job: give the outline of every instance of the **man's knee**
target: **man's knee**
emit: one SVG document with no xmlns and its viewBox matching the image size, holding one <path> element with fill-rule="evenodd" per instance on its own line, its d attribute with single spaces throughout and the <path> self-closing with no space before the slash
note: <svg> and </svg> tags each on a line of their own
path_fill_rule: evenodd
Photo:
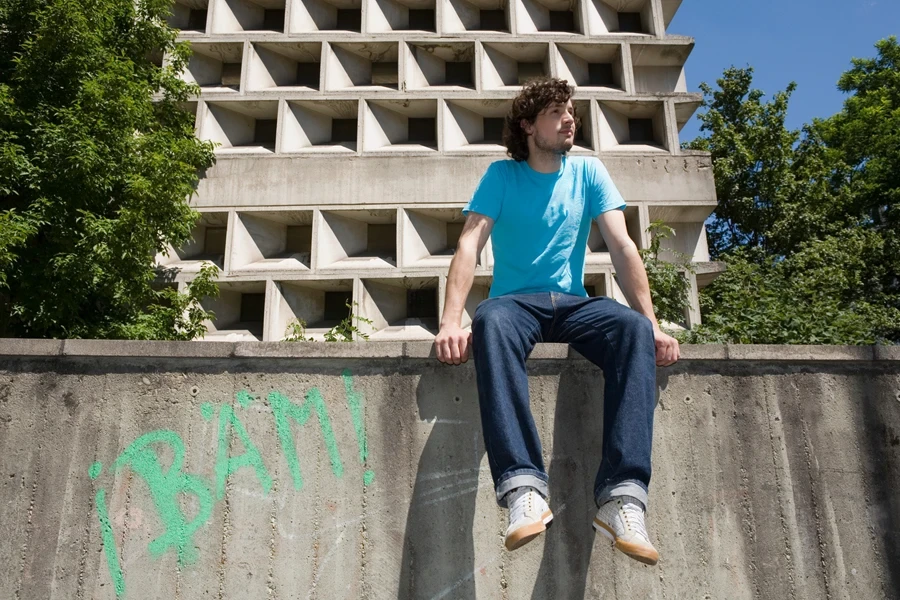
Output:
<svg viewBox="0 0 900 600">
<path fill-rule="evenodd" d="M 498 298 L 485 301 L 479 305 L 474 316 L 472 325 L 473 335 L 484 334 L 504 333 L 502 331 L 509 331 L 515 327 L 513 311 L 509 304 Z"/>
</svg>

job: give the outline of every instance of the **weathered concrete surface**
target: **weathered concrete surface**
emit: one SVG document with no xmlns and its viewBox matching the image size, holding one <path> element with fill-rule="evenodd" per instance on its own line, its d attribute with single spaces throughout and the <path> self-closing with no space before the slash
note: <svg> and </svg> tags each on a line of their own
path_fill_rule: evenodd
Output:
<svg viewBox="0 0 900 600">
<path fill-rule="evenodd" d="M 592 535 L 590 490 L 600 448 L 602 381 L 596 368 L 558 346 L 539 346 L 530 361 L 533 405 L 550 471 L 555 526 L 539 540 L 512 554 L 502 548 L 505 514 L 494 503 L 480 431 L 473 368 L 439 366 L 428 344 L 372 343 L 357 345 L 58 342 L 0 341 L 0 599 L 117 598 L 145 599 L 448 598 L 870 599 L 900 597 L 900 357 L 897 348 L 689 347 L 678 366 L 660 370 L 649 527 L 662 556 L 658 567 L 645 567 L 620 555 Z M 303 426 L 285 412 L 288 398 Z"/>
</svg>

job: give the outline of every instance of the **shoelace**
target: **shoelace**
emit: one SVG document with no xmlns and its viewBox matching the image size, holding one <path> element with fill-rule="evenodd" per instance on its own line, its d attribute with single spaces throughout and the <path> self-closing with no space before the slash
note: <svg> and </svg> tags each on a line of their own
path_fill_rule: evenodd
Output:
<svg viewBox="0 0 900 600">
<path fill-rule="evenodd" d="M 649 536 L 646 530 L 644 519 L 644 512 L 639 506 L 632 503 L 626 503 L 622 505 L 621 509 L 625 519 L 625 524 L 627 528 L 631 530 L 649 543 Z"/>
<path fill-rule="evenodd" d="M 525 492 L 513 499 L 510 511 L 510 521 L 514 523 L 523 517 L 525 512 L 531 510 L 533 506 L 533 493 Z"/>
</svg>

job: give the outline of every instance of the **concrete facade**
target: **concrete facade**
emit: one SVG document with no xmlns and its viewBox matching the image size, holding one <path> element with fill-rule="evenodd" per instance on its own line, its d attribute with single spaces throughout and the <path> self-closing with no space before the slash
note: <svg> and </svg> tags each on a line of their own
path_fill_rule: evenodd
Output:
<svg viewBox="0 0 900 600">
<path fill-rule="evenodd" d="M 591 531 L 593 475 L 601 455 L 602 378 L 598 370 L 560 345 L 538 345 L 530 360 L 530 392 L 550 477 L 555 526 L 530 545 L 510 554 L 502 547 L 507 515 L 496 506 L 481 437 L 473 368 L 441 366 L 428 342 L 346 344 L 105 342 L 101 341 L 1 340 L 0 351 L 0 581 L 0 597 L 14 599 L 387 599 L 391 598 L 568 599 L 584 598 L 839 599 L 900 598 L 900 353 L 897 348 L 688 346 L 676 367 L 660 369 L 648 527 L 662 557 L 658 567 L 646 567 L 614 551 Z"/>
<path fill-rule="evenodd" d="M 446 275 L 463 219 L 460 212 L 489 163 L 505 157 L 501 122 L 522 83 L 537 74 L 565 78 L 577 86 L 575 101 L 582 123 L 572 155 L 599 155 L 626 198 L 629 230 L 639 248 L 649 247 L 648 225 L 661 219 L 677 231 L 663 246 L 687 255 L 700 269 L 691 275 L 692 301 L 683 321 L 688 327 L 700 321 L 697 291 L 713 278 L 703 222 L 716 206 L 710 158 L 704 154 L 680 150 L 679 132 L 700 104 L 701 95 L 688 92 L 683 68 L 695 41 L 666 31 L 681 0 L 177 0 L 171 20 L 195 51 L 182 77 L 201 86 L 201 95 L 187 106 L 196 113 L 197 136 L 218 142 L 218 163 L 206 172 L 192 201 L 203 214 L 192 243 L 157 258 L 179 285 L 190 280 L 206 259 L 220 267 L 223 295 L 208 305 L 217 313 L 206 340 L 282 340 L 288 323 L 302 318 L 318 337 L 346 313 L 345 302 L 356 302 L 358 314 L 374 322 L 361 326 L 373 339 L 428 340 L 436 334 L 443 303 Z M 590 293 L 625 301 L 596 225 L 587 248 L 586 284 Z M 481 259 L 469 304 L 472 308 L 487 295 L 491 282 L 492 256 L 489 244 Z"/>
</svg>

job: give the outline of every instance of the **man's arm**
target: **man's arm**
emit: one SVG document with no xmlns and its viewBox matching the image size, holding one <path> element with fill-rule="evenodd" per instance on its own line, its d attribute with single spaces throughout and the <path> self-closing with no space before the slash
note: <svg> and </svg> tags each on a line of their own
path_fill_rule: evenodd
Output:
<svg viewBox="0 0 900 600">
<path fill-rule="evenodd" d="M 598 216 L 597 221 L 611 256 L 619 284 L 632 308 L 650 319 L 653 326 L 656 348 L 657 365 L 668 366 L 677 361 L 679 357 L 678 341 L 660 330 L 653 308 L 648 280 L 642 260 L 634 243 L 628 235 L 624 212 L 620 210 L 611 210 Z"/>
<path fill-rule="evenodd" d="M 472 287 L 477 259 L 487 241 L 494 223 L 493 219 L 475 212 L 469 212 L 460 236 L 456 251 L 452 259 L 448 275 L 446 295 L 439 333 L 435 340 L 437 358 L 443 362 L 457 365 L 467 360 L 472 335 L 461 328 L 461 319 L 467 296 Z"/>
</svg>

